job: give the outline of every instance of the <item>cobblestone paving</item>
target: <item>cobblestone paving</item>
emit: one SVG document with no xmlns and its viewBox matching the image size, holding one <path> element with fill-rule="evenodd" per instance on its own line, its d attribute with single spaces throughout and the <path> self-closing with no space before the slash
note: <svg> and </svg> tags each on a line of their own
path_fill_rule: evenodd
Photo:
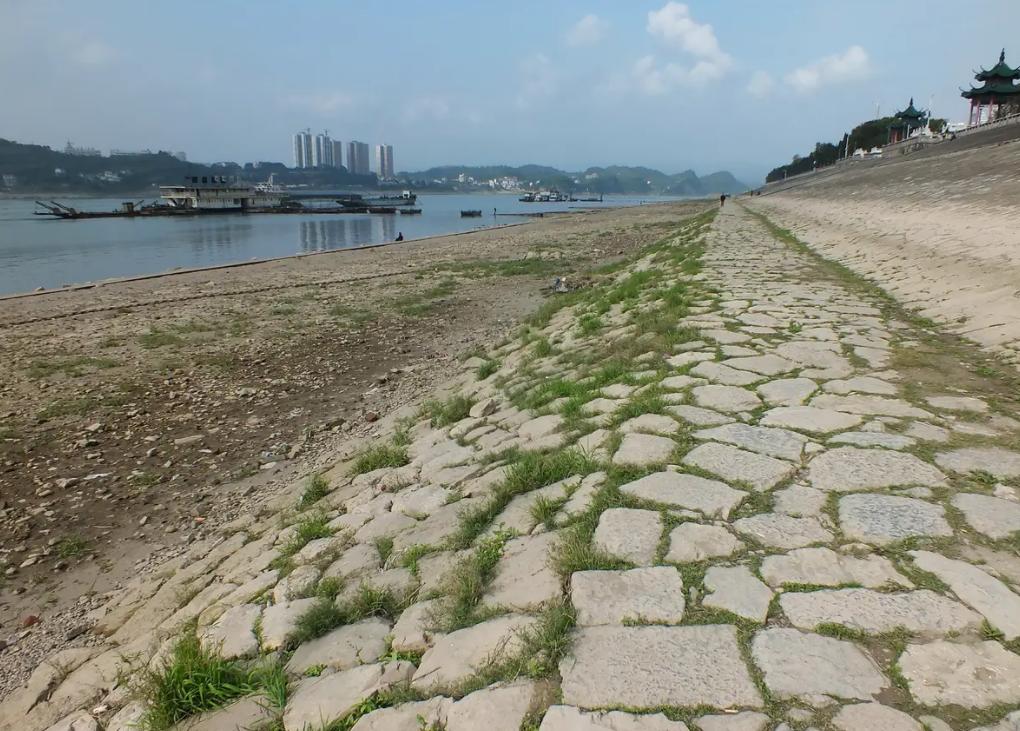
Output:
<svg viewBox="0 0 1020 731">
<path fill-rule="evenodd" d="M 762 222 L 732 204 L 680 224 L 676 233 L 624 266 L 605 271 L 594 288 L 556 300 L 518 338 L 466 362 L 464 375 L 414 417 L 390 420 L 360 457 L 323 476 L 328 493 L 303 495 L 309 484 L 297 484 L 270 515 L 238 521 L 220 541 L 195 546 L 190 555 L 110 601 L 93 631 L 109 637 L 106 647 L 69 650 L 48 661 L 0 709 L 2 729 L 126 729 L 152 716 L 138 679 L 166 686 L 166 667 L 181 670 L 181 646 L 190 636 L 202 652 L 230 659 L 232 668 L 273 667 L 288 681 L 286 692 L 265 682 L 248 695 L 176 727 L 344 730 L 749 731 L 780 729 L 1016 731 L 1020 724 L 1020 423 L 990 397 L 918 390 L 895 367 L 919 332 L 880 298 L 770 235 Z"/>
</svg>

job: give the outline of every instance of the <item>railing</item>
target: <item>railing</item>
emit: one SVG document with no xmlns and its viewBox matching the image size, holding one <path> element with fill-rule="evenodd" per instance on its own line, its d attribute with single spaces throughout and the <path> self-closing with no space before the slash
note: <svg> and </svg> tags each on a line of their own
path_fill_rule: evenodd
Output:
<svg viewBox="0 0 1020 731">
<path fill-rule="evenodd" d="M 957 137 L 968 135 L 980 131 L 999 126 L 1005 126 L 1009 124 L 1013 124 L 1020 123 L 1020 112 L 997 118 L 996 119 L 966 128 L 955 133 Z"/>
</svg>

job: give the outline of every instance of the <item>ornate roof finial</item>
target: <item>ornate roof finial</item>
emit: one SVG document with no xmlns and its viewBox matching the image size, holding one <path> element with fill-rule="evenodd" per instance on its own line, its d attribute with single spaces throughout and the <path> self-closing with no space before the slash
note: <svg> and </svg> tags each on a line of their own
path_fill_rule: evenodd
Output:
<svg viewBox="0 0 1020 731">
<path fill-rule="evenodd" d="M 912 96 L 910 99 L 910 101 L 908 107 L 913 107 L 914 103 L 914 100 Z"/>
<path fill-rule="evenodd" d="M 1005 49 L 1003 48 L 1000 54 L 999 63 L 1004 63 L 1005 53 Z"/>
</svg>

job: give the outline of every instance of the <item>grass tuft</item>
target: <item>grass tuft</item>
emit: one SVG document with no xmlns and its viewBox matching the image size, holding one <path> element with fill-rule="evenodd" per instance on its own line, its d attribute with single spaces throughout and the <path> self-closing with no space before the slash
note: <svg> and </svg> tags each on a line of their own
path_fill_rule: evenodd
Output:
<svg viewBox="0 0 1020 731">
<path fill-rule="evenodd" d="M 374 471 L 381 468 L 388 467 L 394 468 L 404 466 L 410 461 L 407 450 L 406 445 L 386 444 L 381 444 L 365 449 L 356 456 L 351 474 L 358 475 Z"/>
<path fill-rule="evenodd" d="M 429 417 L 432 427 L 445 427 L 468 417 L 471 408 L 474 404 L 473 400 L 465 396 L 457 395 L 444 401 L 434 400 L 426 401 L 423 407 L 423 415 Z"/>
<path fill-rule="evenodd" d="M 307 485 L 298 503 L 298 507 L 301 509 L 309 507 L 327 495 L 330 491 L 330 487 L 328 481 L 320 474 L 316 474 L 311 476 Z"/>
</svg>

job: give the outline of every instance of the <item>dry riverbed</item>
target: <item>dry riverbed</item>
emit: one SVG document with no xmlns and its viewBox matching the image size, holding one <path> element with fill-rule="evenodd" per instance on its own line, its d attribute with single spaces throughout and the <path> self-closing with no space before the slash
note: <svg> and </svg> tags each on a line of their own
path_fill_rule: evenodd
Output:
<svg viewBox="0 0 1020 731">
<path fill-rule="evenodd" d="M 78 637 L 88 625 L 89 597 L 183 550 L 215 527 L 264 502 L 282 485 L 333 460 L 339 445 L 372 433 L 378 415 L 416 399 L 453 371 L 459 357 L 502 338 L 549 293 L 553 277 L 566 275 L 571 285 L 584 284 L 585 272 L 655 240 L 701 204 L 672 204 L 564 215 L 517 226 L 369 250 L 331 253 L 6 300 L 0 309 L 0 531 L 0 697 L 16 685 L 41 656 Z"/>
</svg>

